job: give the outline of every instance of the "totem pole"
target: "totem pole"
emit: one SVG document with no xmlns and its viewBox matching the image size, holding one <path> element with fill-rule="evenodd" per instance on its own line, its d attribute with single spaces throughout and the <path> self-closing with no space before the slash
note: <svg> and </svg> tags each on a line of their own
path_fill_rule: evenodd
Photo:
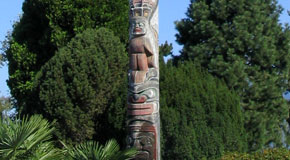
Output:
<svg viewBox="0 0 290 160">
<path fill-rule="evenodd" d="M 127 123 L 128 131 L 127 143 L 128 147 L 135 147 L 138 151 L 138 155 L 133 159 L 138 160 L 160 160 L 160 131 L 159 100 L 159 63 L 158 58 L 159 54 L 158 37 L 158 0 L 130 0 L 130 27 L 129 52 L 130 62 L 129 75 L 128 100 L 127 113 L 128 119 Z"/>
</svg>

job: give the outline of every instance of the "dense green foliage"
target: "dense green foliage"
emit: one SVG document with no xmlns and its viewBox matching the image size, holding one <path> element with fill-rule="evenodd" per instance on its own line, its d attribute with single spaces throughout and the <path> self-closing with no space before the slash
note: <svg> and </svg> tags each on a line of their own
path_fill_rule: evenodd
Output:
<svg viewBox="0 0 290 160">
<path fill-rule="evenodd" d="M 166 63 L 160 58 L 160 74 L 162 137 L 162 159 L 217 159 L 225 152 L 242 152 L 248 149 L 252 151 L 258 150 L 270 144 L 281 146 L 282 129 L 286 127 L 286 122 L 282 123 L 288 116 L 287 104 L 283 100 L 281 94 L 288 85 L 290 42 L 290 31 L 288 26 L 283 27 L 277 20 L 282 9 L 277 6 L 276 0 L 235 1 L 223 0 L 192 0 L 187 15 L 189 17 L 177 23 L 178 35 L 178 42 L 184 46 L 181 55 Z M 96 140 L 103 143 L 108 139 L 114 138 L 122 144 L 126 136 L 125 127 L 128 58 L 125 49 L 128 37 L 128 0 L 25 0 L 23 7 L 23 14 L 19 22 L 15 24 L 11 36 L 6 40 L 5 57 L 0 56 L 0 66 L 4 57 L 9 62 L 9 78 L 8 83 L 19 112 L 23 115 L 41 114 L 50 121 L 56 120 L 54 135 L 66 143 L 82 143 L 75 147 L 68 148 L 67 153 L 74 159 L 92 159 L 102 152 L 101 146 L 87 140 Z M 14 150 L 0 142 L 0 156 L 18 158 L 39 157 L 49 153 L 59 154 L 50 141 L 52 130 L 47 122 L 38 118 L 39 124 L 24 125 L 29 120 L 15 121 L 17 126 L 10 128 L 4 122 L 0 122 L 0 141 L 13 140 Z M 252 157 L 264 156 L 281 157 L 289 155 L 283 150 L 265 150 L 264 155 L 256 154 L 252 155 L 242 154 L 241 156 Z M 24 139 L 33 140 L 33 136 L 20 137 L 16 134 L 28 135 L 28 129 L 38 134 L 34 127 L 47 132 L 45 137 L 36 134 L 37 144 Z M 172 46 L 166 43 L 160 46 L 160 57 L 171 55 Z M 28 147 L 27 152 L 18 151 L 17 147 L 21 146 Z M 225 157 L 240 156 L 235 153 L 229 153 Z M 118 147 L 113 144 L 112 150 L 118 151 Z M 0 111 L 6 103 L 0 103 Z M 116 152 L 109 152 L 110 155 L 117 156 Z M 41 127 L 45 123 L 49 130 Z"/>
<path fill-rule="evenodd" d="M 119 37 L 122 42 L 127 42 L 129 37 L 128 32 L 129 22 L 128 24 L 129 18 L 128 11 L 129 5 L 127 0 L 116 0 L 112 1 L 100 0 L 80 0 L 76 1 L 70 0 L 41 0 L 41 3 L 46 5 L 48 10 L 46 14 L 50 22 L 50 26 L 52 29 L 52 41 L 58 46 L 62 46 L 77 33 L 82 33 L 86 28 L 105 27 L 113 31 L 115 35 Z"/>
<path fill-rule="evenodd" d="M 120 42 L 119 38 L 114 36 L 113 33 L 104 28 L 101 28 L 97 30 L 89 29 L 78 35 L 65 47 L 60 49 L 53 58 L 48 61 L 42 68 L 37 77 L 36 84 L 39 94 L 41 105 L 40 111 L 47 119 L 52 120 L 56 119 L 57 136 L 62 139 L 69 140 L 76 142 L 82 142 L 86 140 L 94 138 L 102 142 L 110 138 L 120 139 L 126 136 L 121 132 L 124 132 L 126 101 L 126 82 L 127 76 L 126 72 L 127 68 L 128 60 L 124 45 Z"/>
<path fill-rule="evenodd" d="M 163 159 L 201 159 L 205 157 L 209 159 L 212 159 L 220 157 L 224 151 L 245 151 L 246 143 L 245 131 L 243 125 L 243 115 L 239 103 L 239 99 L 237 95 L 229 90 L 223 82 L 204 72 L 199 69 L 191 62 L 180 64 L 176 67 L 170 65 L 169 61 L 167 65 L 161 68 L 161 80 L 160 84 L 161 96 L 160 100 L 161 104 L 162 138 L 163 147 L 162 148 L 162 155 Z"/>
<path fill-rule="evenodd" d="M 76 0 L 25 0 L 23 4 L 23 14 L 21 17 L 19 22 L 15 24 L 10 39 L 8 39 L 7 46 L 5 49 L 6 56 L 9 63 L 9 77 L 8 84 L 12 95 L 16 100 L 18 108 L 21 114 L 33 114 L 37 111 L 33 110 L 39 105 L 38 92 L 35 90 L 34 85 L 35 76 L 40 69 L 49 59 L 55 55 L 56 50 L 66 45 L 76 34 L 80 33 L 89 28 L 94 28 L 105 27 L 110 29 L 120 38 L 123 43 L 127 43 L 128 31 L 128 0 L 116 0 L 112 1 L 96 0 L 74 1 Z"/>
<path fill-rule="evenodd" d="M 4 61 L 4 57 L 3 54 L 0 54 L 0 67 L 2 67 Z"/>
<path fill-rule="evenodd" d="M 46 160 L 53 160 L 58 159 L 62 157 L 62 152 L 55 148 L 51 140 L 54 129 L 48 121 L 43 119 L 40 115 L 36 115 L 29 118 L 25 118 L 21 120 L 12 121 L 11 119 L 0 120 L 0 160 L 41 160 L 39 159 Z"/>
<path fill-rule="evenodd" d="M 245 126 L 248 136 L 249 149 L 253 151 L 258 150 L 272 143 L 276 146 L 282 146 L 281 140 L 282 130 L 281 124 L 288 116 L 288 107 L 285 101 L 282 97 L 282 93 L 289 86 L 288 82 L 290 53 L 290 36 L 289 27 L 283 27 L 278 20 L 281 9 L 277 4 L 277 0 L 257 0 L 253 1 L 243 0 L 234 1 L 226 0 L 192 0 L 187 13 L 188 17 L 177 23 L 177 28 L 179 32 L 177 36 L 178 42 L 184 46 L 179 60 L 192 60 L 195 62 L 200 63 L 202 67 L 207 68 L 208 72 L 222 79 L 224 79 L 229 88 L 236 90 L 240 97 L 245 116 Z"/>
<path fill-rule="evenodd" d="M 238 152 L 230 153 L 225 153 L 225 155 L 220 159 L 223 160 L 290 160 L 290 152 L 288 149 L 284 148 L 278 148 L 274 149 L 268 149 L 264 150 L 261 152 L 256 152 L 251 154 L 243 153 L 236 153 Z"/>
<path fill-rule="evenodd" d="M 11 99 L 9 97 L 5 97 L 4 96 L 0 97 L 0 118 L 1 120 L 3 115 L 3 111 L 7 111 L 7 110 L 12 108 Z"/>
<path fill-rule="evenodd" d="M 113 140 L 109 140 L 104 146 L 96 142 L 92 142 L 92 141 L 79 144 L 73 147 L 67 147 L 66 145 L 66 150 L 68 157 L 68 159 L 75 160 L 128 160 L 135 156 L 137 152 L 134 148 L 128 149 L 121 151 L 117 141 Z"/>
<path fill-rule="evenodd" d="M 115 140 L 111 140 L 106 143 L 105 146 L 101 145 L 97 142 L 85 142 L 81 144 L 74 146 L 68 146 L 63 143 L 64 147 L 63 149 L 59 149 L 55 147 L 52 138 L 52 134 L 54 130 L 51 123 L 44 119 L 38 115 L 34 115 L 29 118 L 17 119 L 13 121 L 9 119 L 4 120 L 0 120 L 0 160 L 126 160 L 135 156 L 136 154 L 135 149 L 127 149 L 121 151 L 119 145 Z"/>
</svg>

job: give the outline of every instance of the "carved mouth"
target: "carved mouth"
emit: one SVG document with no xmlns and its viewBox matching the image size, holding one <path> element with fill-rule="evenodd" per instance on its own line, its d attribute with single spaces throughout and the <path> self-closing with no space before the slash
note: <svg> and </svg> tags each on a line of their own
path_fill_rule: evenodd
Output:
<svg viewBox="0 0 290 160">
<path fill-rule="evenodd" d="M 150 153 L 147 151 L 141 151 L 137 154 L 136 158 L 139 160 L 149 160 L 150 156 L 149 157 Z"/>
<path fill-rule="evenodd" d="M 130 115 L 136 116 L 141 115 L 151 115 L 153 113 L 154 105 L 154 104 L 149 103 L 147 104 L 128 104 L 128 107 L 127 114 Z"/>
<path fill-rule="evenodd" d="M 142 32 L 142 29 L 140 28 L 136 28 L 135 27 L 134 32 L 138 33 Z"/>
</svg>

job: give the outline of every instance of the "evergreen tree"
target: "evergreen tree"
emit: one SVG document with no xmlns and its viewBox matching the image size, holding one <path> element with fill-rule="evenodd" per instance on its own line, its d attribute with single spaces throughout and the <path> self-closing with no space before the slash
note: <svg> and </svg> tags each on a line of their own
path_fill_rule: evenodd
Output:
<svg viewBox="0 0 290 160">
<path fill-rule="evenodd" d="M 0 120 L 1 120 L 6 117 L 1 117 L 6 113 L 3 113 L 3 112 L 8 110 L 12 108 L 11 100 L 10 97 L 6 97 L 2 96 L 0 98 Z"/>
<path fill-rule="evenodd" d="M 161 96 L 160 101 L 161 105 L 162 139 L 162 155 L 163 159 L 179 159 L 185 160 L 200 159 L 204 158 L 213 159 L 220 157 L 224 151 L 244 151 L 246 148 L 246 143 L 245 131 L 243 125 L 243 115 L 239 103 L 239 99 L 237 95 L 229 90 L 223 82 L 204 72 L 199 69 L 191 62 L 187 62 L 183 64 L 179 64 L 177 67 L 173 66 L 169 62 L 165 66 L 161 68 L 160 86 Z"/>
<path fill-rule="evenodd" d="M 103 142 L 110 138 L 114 138 L 120 140 L 125 137 L 125 121 L 126 99 L 127 92 L 125 87 L 127 83 L 127 68 L 128 60 L 124 45 L 120 42 L 119 38 L 113 35 L 114 34 L 103 27 L 97 30 L 89 29 L 78 35 L 65 47 L 61 48 L 54 57 L 49 60 L 41 69 L 36 78 L 35 84 L 39 94 L 41 108 L 39 108 L 40 112 L 49 120 L 56 120 L 56 127 L 58 130 L 56 134 L 58 138 L 71 142 L 83 142 L 89 139 L 94 139 Z"/>
<path fill-rule="evenodd" d="M 281 141 L 282 129 L 280 126 L 286 118 L 288 114 L 288 108 L 285 101 L 282 97 L 282 93 L 288 85 L 290 42 L 290 36 L 289 27 L 284 27 L 280 24 L 278 19 L 282 9 L 277 4 L 277 0 L 256 0 L 252 1 L 244 0 L 235 1 L 225 0 L 192 0 L 186 18 L 177 23 L 177 28 L 179 32 L 177 39 L 180 44 L 184 45 L 180 58 L 180 60 L 192 60 L 199 63 L 212 74 L 222 79 L 224 79 L 229 88 L 236 90 L 240 97 L 245 116 L 245 125 L 248 135 L 248 139 L 249 149 L 254 151 L 270 144 L 277 146 L 281 146 Z"/>
<path fill-rule="evenodd" d="M 159 61 L 160 67 L 161 69 L 165 65 L 165 61 L 164 58 L 168 56 L 172 56 L 173 51 L 172 53 L 173 48 L 172 44 L 168 44 L 167 40 L 165 43 L 160 45 L 159 48 L 159 58 L 160 56 Z"/>
<path fill-rule="evenodd" d="M 4 58 L 3 54 L 0 54 L 0 67 L 2 67 L 3 66 Z"/>
<path fill-rule="evenodd" d="M 25 0 L 23 4 L 23 14 L 18 22 L 14 26 L 11 36 L 8 40 L 5 52 L 8 61 L 9 71 L 9 76 L 8 85 L 11 91 L 12 97 L 16 99 L 18 109 L 21 114 L 30 114 L 37 113 L 38 99 L 38 94 L 35 90 L 34 85 L 35 76 L 40 69 L 50 58 L 54 56 L 56 51 L 61 47 L 65 46 L 76 34 L 80 33 L 89 28 L 96 28 L 105 27 L 110 29 L 120 38 L 123 43 L 127 43 L 128 35 L 128 0 L 116 0 L 112 1 L 100 0 L 87 0 L 83 1 L 77 0 Z"/>
</svg>

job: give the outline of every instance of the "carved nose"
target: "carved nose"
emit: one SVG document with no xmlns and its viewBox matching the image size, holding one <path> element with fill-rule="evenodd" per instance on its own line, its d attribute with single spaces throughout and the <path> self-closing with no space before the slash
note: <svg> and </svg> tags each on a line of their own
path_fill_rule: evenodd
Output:
<svg viewBox="0 0 290 160">
<path fill-rule="evenodd" d="M 138 100 L 139 99 L 139 95 L 134 94 L 133 96 L 134 100 Z"/>
<path fill-rule="evenodd" d="M 139 141 L 140 140 L 135 140 L 134 143 L 134 147 L 138 150 L 142 150 L 142 146 Z"/>
</svg>

